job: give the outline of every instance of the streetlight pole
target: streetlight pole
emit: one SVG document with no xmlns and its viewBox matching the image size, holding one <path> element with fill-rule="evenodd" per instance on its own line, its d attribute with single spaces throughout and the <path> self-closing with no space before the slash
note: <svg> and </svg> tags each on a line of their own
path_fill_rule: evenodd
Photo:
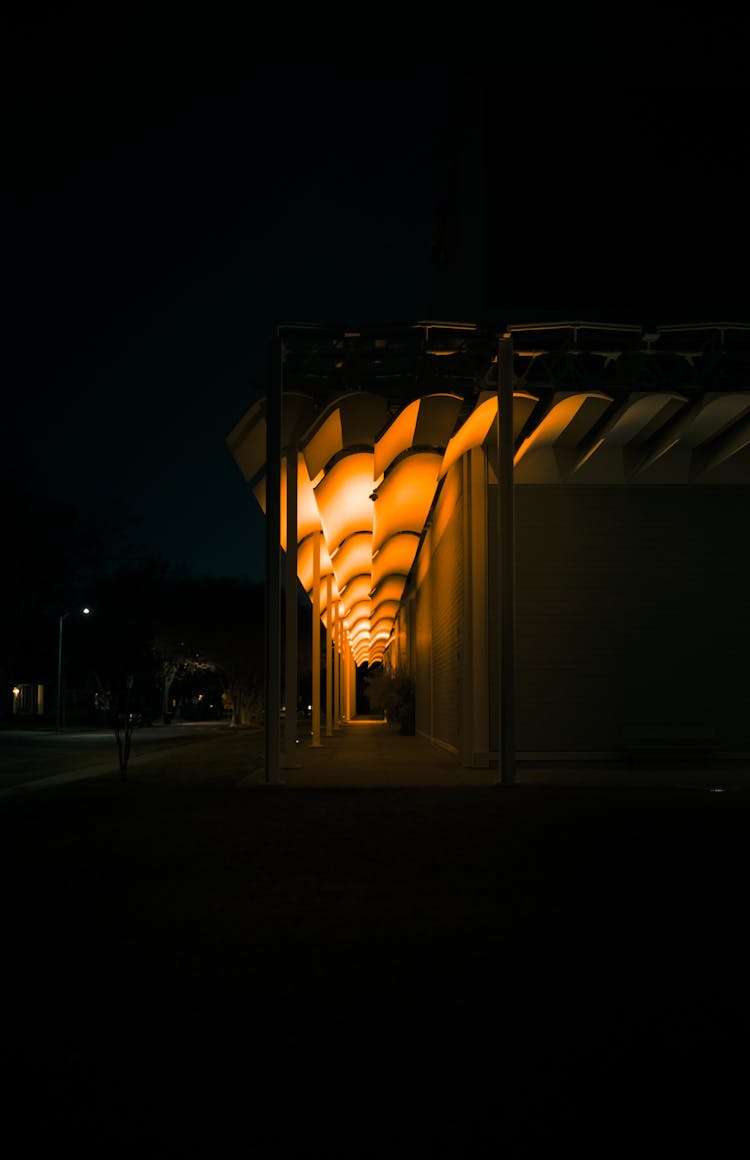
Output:
<svg viewBox="0 0 750 1160">
<path fill-rule="evenodd" d="M 56 726 L 58 731 L 62 731 L 64 727 L 63 720 L 62 671 L 63 639 L 63 623 L 70 616 L 70 612 L 59 615 L 58 640 L 57 692 L 57 703 Z M 89 607 L 85 607 L 81 609 L 82 615 L 87 615 L 91 612 Z"/>
<path fill-rule="evenodd" d="M 57 688 L 57 703 L 56 726 L 58 731 L 62 731 L 62 659 L 63 637 L 63 623 L 70 613 L 66 613 L 59 616 L 58 647 Z"/>
<path fill-rule="evenodd" d="M 271 375 L 266 397 L 266 517 L 265 538 L 266 560 L 265 585 L 265 669 L 264 708 L 265 754 L 265 785 L 280 785 L 280 724 L 281 626 L 281 577 L 279 532 L 281 515 L 280 496 L 281 470 L 281 437 L 284 349 L 283 341 L 279 336 L 272 349 Z"/>
</svg>

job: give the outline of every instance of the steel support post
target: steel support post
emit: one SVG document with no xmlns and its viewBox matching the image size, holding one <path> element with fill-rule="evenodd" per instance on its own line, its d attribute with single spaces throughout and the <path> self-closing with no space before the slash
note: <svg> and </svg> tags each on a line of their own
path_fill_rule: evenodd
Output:
<svg viewBox="0 0 750 1160">
<path fill-rule="evenodd" d="M 281 598 L 280 589 L 281 571 L 279 533 L 281 513 L 280 494 L 281 464 L 281 398 L 283 387 L 283 343 L 278 337 L 274 343 L 270 379 L 266 400 L 266 513 L 265 536 L 266 559 L 265 610 L 265 691 L 264 714 L 265 746 L 265 784 L 279 783 L 280 727 L 280 705 Z"/>
<path fill-rule="evenodd" d="M 62 676 L 63 668 L 62 664 L 63 642 L 63 625 L 67 614 L 64 614 L 59 617 L 58 638 L 57 686 L 57 702 L 56 725 L 57 730 L 61 731 L 63 727 L 63 699 Z"/>
<path fill-rule="evenodd" d="M 513 339 L 507 332 L 498 339 L 498 538 L 500 595 L 498 657 L 499 668 L 498 741 L 498 782 L 503 785 L 515 784 L 516 777 L 515 738 L 515 507 L 514 482 L 513 379 Z"/>
<path fill-rule="evenodd" d="M 286 495 L 286 546 L 285 591 L 286 597 L 285 620 L 285 719 L 283 768 L 298 767 L 297 746 L 298 657 L 297 546 L 297 514 L 298 452 L 297 445 L 294 440 L 287 448 Z"/>
</svg>

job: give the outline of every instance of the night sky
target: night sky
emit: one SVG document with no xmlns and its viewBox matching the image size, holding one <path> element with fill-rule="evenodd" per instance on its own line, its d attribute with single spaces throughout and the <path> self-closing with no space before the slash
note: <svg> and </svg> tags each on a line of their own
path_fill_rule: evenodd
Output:
<svg viewBox="0 0 750 1160">
<path fill-rule="evenodd" d="M 571 29 L 566 19 L 533 40 L 516 16 L 504 42 L 487 38 L 480 27 L 407 29 L 384 18 L 372 29 L 339 22 L 324 28 L 284 6 L 250 24 L 219 16 L 174 18 L 129 6 L 118 23 L 109 11 L 57 7 L 12 18 L 6 71 L 8 286 L 4 427 L 7 463 L 57 497 L 110 510 L 119 553 L 157 552 L 195 574 L 262 577 L 262 518 L 225 446 L 225 437 L 245 411 L 263 374 L 268 340 L 277 322 L 410 322 L 429 315 L 429 267 L 436 197 L 456 140 L 445 132 L 470 76 L 491 76 L 509 93 L 509 109 L 523 112 L 523 95 L 576 81 L 578 105 L 591 110 L 591 166 L 600 148 L 610 177 L 617 172 L 603 134 L 607 102 L 639 85 L 640 108 L 675 119 L 674 95 L 686 84 L 701 86 L 702 128 L 695 140 L 680 126 L 680 164 L 693 198 L 746 259 L 747 125 L 744 18 L 735 16 L 705 27 L 695 18 L 654 29 L 636 65 L 631 52 L 643 50 L 637 27 Z M 534 235 L 523 181 L 504 191 L 503 213 L 533 251 Z M 559 174 L 572 128 L 554 120 L 548 125 L 557 161 L 558 215 L 569 182 Z M 713 289 L 717 309 L 748 304 L 744 284 Z M 715 110 L 732 113 L 718 148 L 711 132 Z M 528 314 L 534 307 L 532 283 L 518 288 L 518 302 Z M 624 164 L 633 164 L 638 135 L 629 144 Z M 694 149 L 695 165 L 684 167 L 685 147 Z M 727 159 L 725 145 L 737 141 L 737 155 Z M 712 248 L 710 228 L 699 245 Z"/>
</svg>

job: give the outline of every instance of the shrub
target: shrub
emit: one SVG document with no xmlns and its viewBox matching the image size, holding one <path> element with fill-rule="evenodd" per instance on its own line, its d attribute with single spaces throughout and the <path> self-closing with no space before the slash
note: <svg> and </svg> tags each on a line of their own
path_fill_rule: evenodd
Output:
<svg viewBox="0 0 750 1160">
<path fill-rule="evenodd" d="M 389 721 L 399 726 L 400 732 L 411 735 L 415 733 L 415 706 L 414 683 L 410 676 L 395 674 L 379 673 L 366 679 L 367 694 L 371 709 L 376 712 L 384 712 Z"/>
</svg>

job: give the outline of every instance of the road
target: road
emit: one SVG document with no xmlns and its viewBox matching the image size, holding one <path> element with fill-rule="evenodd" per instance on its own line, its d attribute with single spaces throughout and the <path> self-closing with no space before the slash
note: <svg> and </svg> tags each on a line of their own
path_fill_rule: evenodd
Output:
<svg viewBox="0 0 750 1160">
<path fill-rule="evenodd" d="M 61 732 L 54 730 L 0 729 L 0 792 L 12 790 L 30 783 L 40 783 L 52 778 L 70 777 L 80 771 L 88 776 L 118 770 L 119 762 L 116 740 L 113 730 L 71 728 Z M 131 747 L 131 763 L 144 756 L 165 752 L 177 746 L 187 745 L 224 735 L 230 727 L 228 721 L 216 722 L 186 722 L 137 728 L 133 733 Z"/>
</svg>

